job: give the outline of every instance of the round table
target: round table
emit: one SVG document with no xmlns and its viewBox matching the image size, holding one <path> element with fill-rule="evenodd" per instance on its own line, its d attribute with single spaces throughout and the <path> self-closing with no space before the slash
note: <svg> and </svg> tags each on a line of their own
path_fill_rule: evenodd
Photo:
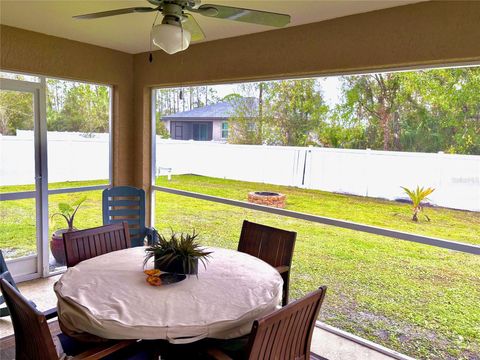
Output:
<svg viewBox="0 0 480 360">
<path fill-rule="evenodd" d="M 61 325 L 67 332 L 79 334 L 86 333 L 109 339 L 165 339 L 173 343 L 187 343 L 196 341 L 206 337 L 222 339 L 229 339 L 250 333 L 253 320 L 274 311 L 281 300 L 283 279 L 275 269 L 261 260 L 244 253 L 220 248 L 208 248 L 212 253 L 205 269 L 200 262 L 198 276 L 192 275 L 178 283 L 157 287 L 149 285 L 143 272 L 144 247 L 137 247 L 105 254 L 82 262 L 67 270 L 54 286 L 58 301 L 58 314 Z M 152 264 L 148 263 L 147 268 L 152 268 Z"/>
</svg>

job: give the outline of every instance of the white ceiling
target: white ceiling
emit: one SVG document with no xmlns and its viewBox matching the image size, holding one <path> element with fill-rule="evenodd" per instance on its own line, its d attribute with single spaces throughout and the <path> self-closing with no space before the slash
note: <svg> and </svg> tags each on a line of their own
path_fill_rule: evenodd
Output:
<svg viewBox="0 0 480 360">
<path fill-rule="evenodd" d="M 71 16 L 128 7 L 145 6 L 151 5 L 145 0 L 93 0 L 34 1 L 12 0 L 0 0 L 0 23 L 11 26 L 79 41 L 131 53 L 137 53 L 149 51 L 149 32 L 156 13 L 135 13 L 94 20 L 74 20 Z M 291 22 L 289 26 L 293 26 L 360 13 L 418 2 L 403 0 L 379 0 L 369 1 L 349 0 L 325 1 L 321 0 L 313 1 L 287 0 L 266 1 L 217 0 L 203 0 L 211 3 L 291 14 Z M 195 17 L 206 35 L 207 41 L 265 31 L 275 29 L 266 26 L 209 18 L 196 14 Z"/>
</svg>

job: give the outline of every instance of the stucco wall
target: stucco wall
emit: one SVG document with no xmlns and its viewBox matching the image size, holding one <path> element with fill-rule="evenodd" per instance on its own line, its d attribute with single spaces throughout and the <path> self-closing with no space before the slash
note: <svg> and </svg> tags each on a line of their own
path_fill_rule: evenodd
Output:
<svg viewBox="0 0 480 360">
<path fill-rule="evenodd" d="M 155 52 L 153 63 L 148 63 L 148 53 L 134 55 L 135 122 L 138 127 L 135 143 L 144 145 L 142 151 L 137 154 L 137 183 L 141 183 L 145 189 L 149 188 L 150 175 L 151 145 L 149 103 L 150 99 L 149 92 L 151 87 L 208 83 L 212 84 L 246 80 L 273 79 L 313 75 L 350 73 L 372 70 L 480 62 L 480 2 L 443 1 L 421 3 L 361 14 L 306 25 L 209 42 L 194 44 L 186 51 L 173 55 L 168 55 L 160 51 Z M 183 64 L 183 69 L 179 69 L 179 64 Z"/>
<path fill-rule="evenodd" d="M 135 162 L 137 158 L 135 151 L 131 151 L 135 146 L 134 141 L 135 125 L 133 119 L 133 59 L 132 55 L 113 50 L 87 44 L 7 26 L 0 25 L 0 69 L 77 80 L 113 85 L 113 130 L 113 176 L 114 184 L 135 184 L 134 172 L 137 168 Z"/>
</svg>

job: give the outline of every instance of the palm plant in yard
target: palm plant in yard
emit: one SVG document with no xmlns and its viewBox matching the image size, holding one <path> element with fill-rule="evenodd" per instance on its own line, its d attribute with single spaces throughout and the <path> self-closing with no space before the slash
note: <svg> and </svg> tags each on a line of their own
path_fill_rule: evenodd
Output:
<svg viewBox="0 0 480 360">
<path fill-rule="evenodd" d="M 420 187 L 417 185 L 416 189 L 412 190 L 405 187 L 401 187 L 404 191 L 409 197 L 412 202 L 412 210 L 413 212 L 412 221 L 418 222 L 418 215 L 423 209 L 423 205 L 422 201 L 427 200 L 429 195 L 436 189 L 432 188 L 428 188 Z M 429 222 L 431 220 L 425 213 L 424 215 Z"/>
</svg>

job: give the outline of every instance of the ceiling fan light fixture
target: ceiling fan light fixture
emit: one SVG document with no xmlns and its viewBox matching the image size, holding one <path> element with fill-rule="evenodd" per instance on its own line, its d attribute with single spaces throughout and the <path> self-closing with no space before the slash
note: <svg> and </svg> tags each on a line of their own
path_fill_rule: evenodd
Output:
<svg viewBox="0 0 480 360">
<path fill-rule="evenodd" d="M 163 23 L 158 25 L 157 25 L 152 28 L 152 41 L 154 45 L 160 48 L 169 54 L 173 54 L 187 49 L 189 46 L 191 38 L 190 32 L 184 29 L 180 26 L 169 24 Z"/>
</svg>

